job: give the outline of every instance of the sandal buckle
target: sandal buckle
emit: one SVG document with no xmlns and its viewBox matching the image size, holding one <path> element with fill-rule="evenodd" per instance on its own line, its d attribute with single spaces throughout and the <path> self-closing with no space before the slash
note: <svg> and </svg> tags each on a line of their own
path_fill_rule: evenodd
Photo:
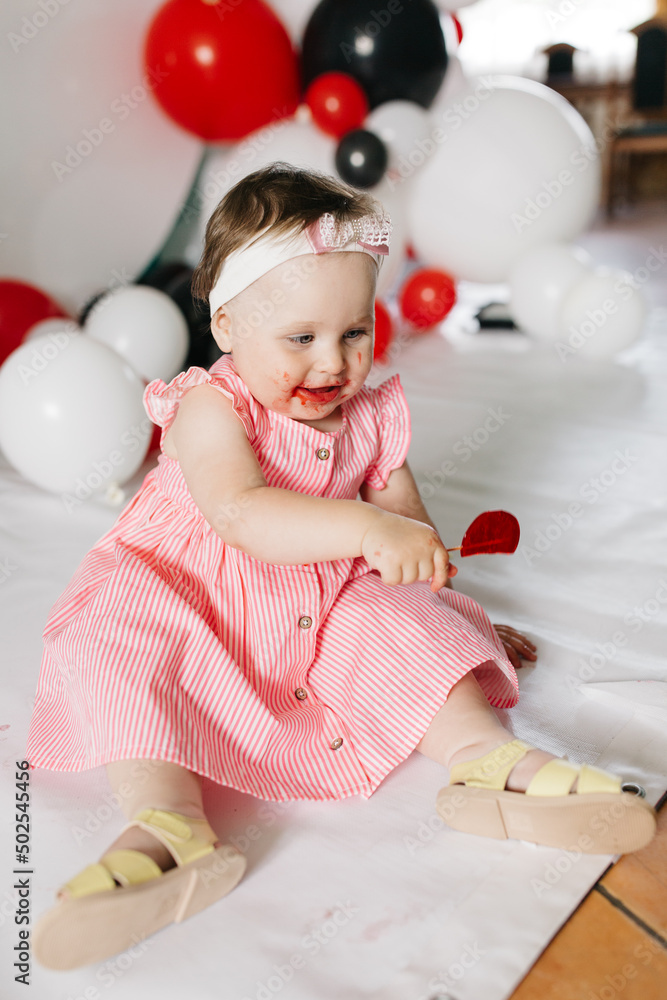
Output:
<svg viewBox="0 0 667 1000">
<path fill-rule="evenodd" d="M 630 781 L 628 782 L 622 782 L 621 789 L 624 792 L 631 792 L 642 798 L 646 798 L 646 789 L 637 782 Z"/>
</svg>

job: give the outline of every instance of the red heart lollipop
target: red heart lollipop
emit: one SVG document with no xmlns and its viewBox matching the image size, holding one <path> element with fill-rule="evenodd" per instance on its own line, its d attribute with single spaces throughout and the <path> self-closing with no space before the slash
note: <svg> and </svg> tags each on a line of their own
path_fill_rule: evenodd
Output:
<svg viewBox="0 0 667 1000">
<path fill-rule="evenodd" d="M 520 535 L 519 523 L 513 515 L 505 511 L 498 510 L 481 513 L 471 524 L 465 532 L 461 546 L 454 547 L 448 551 L 460 550 L 462 557 L 485 553 L 513 553 L 518 546 Z"/>
</svg>

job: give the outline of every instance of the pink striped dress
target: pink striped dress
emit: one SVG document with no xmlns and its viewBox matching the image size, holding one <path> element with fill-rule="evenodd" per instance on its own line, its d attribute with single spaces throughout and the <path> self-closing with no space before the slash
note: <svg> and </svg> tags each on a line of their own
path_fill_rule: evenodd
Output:
<svg viewBox="0 0 667 1000">
<path fill-rule="evenodd" d="M 518 679 L 485 612 L 474 600 L 446 588 L 433 594 L 427 581 L 388 587 L 362 557 L 295 565 L 274 565 L 256 559 L 221 541 L 191 498 L 178 462 L 163 452 L 111 529 L 89 551 L 51 611 L 43 633 L 44 652 L 25 756 L 36 767 L 79 772 L 117 759 L 150 758 L 174 762 L 222 784 L 271 801 L 338 799 L 358 793 L 368 799 L 388 773 L 412 752 L 456 681 L 472 669 L 493 706 L 510 707 L 518 701 Z M 186 389 L 207 381 L 232 400 L 269 485 L 328 498 L 356 499 L 364 480 L 378 490 L 405 460 L 410 441 L 410 415 L 398 373 L 374 389 L 366 386 L 342 404 L 343 425 L 328 433 L 262 407 L 239 376 L 229 354 L 209 368 L 191 367 L 166 384 L 158 378 L 145 387 L 144 402 L 150 418 L 162 427 L 161 446 Z"/>
</svg>

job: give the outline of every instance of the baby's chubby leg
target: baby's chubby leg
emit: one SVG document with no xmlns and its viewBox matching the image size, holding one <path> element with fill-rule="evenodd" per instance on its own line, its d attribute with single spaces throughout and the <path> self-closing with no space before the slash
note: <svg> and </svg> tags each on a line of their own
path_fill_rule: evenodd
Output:
<svg viewBox="0 0 667 1000">
<path fill-rule="evenodd" d="M 106 765 L 107 775 L 113 790 L 121 800 L 124 813 L 130 819 L 144 808 L 158 808 L 175 811 L 196 818 L 204 818 L 202 799 L 201 779 L 199 775 L 179 765 L 161 760 L 133 759 L 115 761 Z"/>
<path fill-rule="evenodd" d="M 159 760 L 133 759 L 112 762 L 106 765 L 107 773 L 113 791 L 118 795 L 124 812 L 129 821 L 145 808 L 163 809 L 194 818 L 206 818 L 203 807 L 200 776 L 179 765 Z M 165 872 L 176 864 L 168 849 L 149 832 L 136 826 L 123 832 L 103 853 L 119 849 L 133 849 L 149 855 Z M 216 841 L 214 846 L 219 848 L 220 842 Z"/>
<path fill-rule="evenodd" d="M 450 769 L 450 784 L 439 791 L 436 807 L 439 814 L 454 830 L 499 839 L 519 839 L 546 846 L 577 849 L 590 854 L 630 853 L 647 845 L 656 833 L 656 811 L 639 795 L 625 789 L 619 776 L 591 766 L 575 766 L 515 738 L 502 726 L 473 673 L 469 672 L 452 687 L 443 706 L 436 713 L 416 749 Z"/>
<path fill-rule="evenodd" d="M 110 783 L 128 819 L 140 821 L 143 827 L 129 826 L 100 858 L 98 863 L 89 864 L 63 886 L 56 904 L 41 916 L 33 931 L 33 953 L 40 964 L 53 969 L 72 969 L 116 955 L 171 923 L 181 922 L 215 903 L 233 889 L 244 873 L 246 860 L 232 845 L 221 845 L 204 814 L 199 776 L 180 766 L 167 762 L 146 759 L 115 762 L 107 766 Z"/>
<path fill-rule="evenodd" d="M 428 729 L 416 747 L 421 753 L 449 768 L 454 764 L 475 759 L 515 738 L 501 724 L 472 671 L 470 671 L 452 687 L 444 704 L 435 715 Z M 530 751 L 514 766 L 509 775 L 506 787 L 511 791 L 525 791 L 532 777 L 554 755 L 537 749 Z"/>
</svg>

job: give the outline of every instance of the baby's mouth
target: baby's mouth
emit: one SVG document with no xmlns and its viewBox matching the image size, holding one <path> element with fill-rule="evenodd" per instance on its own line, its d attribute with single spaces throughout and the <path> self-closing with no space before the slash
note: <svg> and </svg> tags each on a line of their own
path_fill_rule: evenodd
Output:
<svg viewBox="0 0 667 1000">
<path fill-rule="evenodd" d="M 338 384 L 314 389 L 299 385 L 294 391 L 294 395 L 301 399 L 302 402 L 315 402 L 319 403 L 328 402 L 336 398 L 343 386 Z"/>
</svg>

